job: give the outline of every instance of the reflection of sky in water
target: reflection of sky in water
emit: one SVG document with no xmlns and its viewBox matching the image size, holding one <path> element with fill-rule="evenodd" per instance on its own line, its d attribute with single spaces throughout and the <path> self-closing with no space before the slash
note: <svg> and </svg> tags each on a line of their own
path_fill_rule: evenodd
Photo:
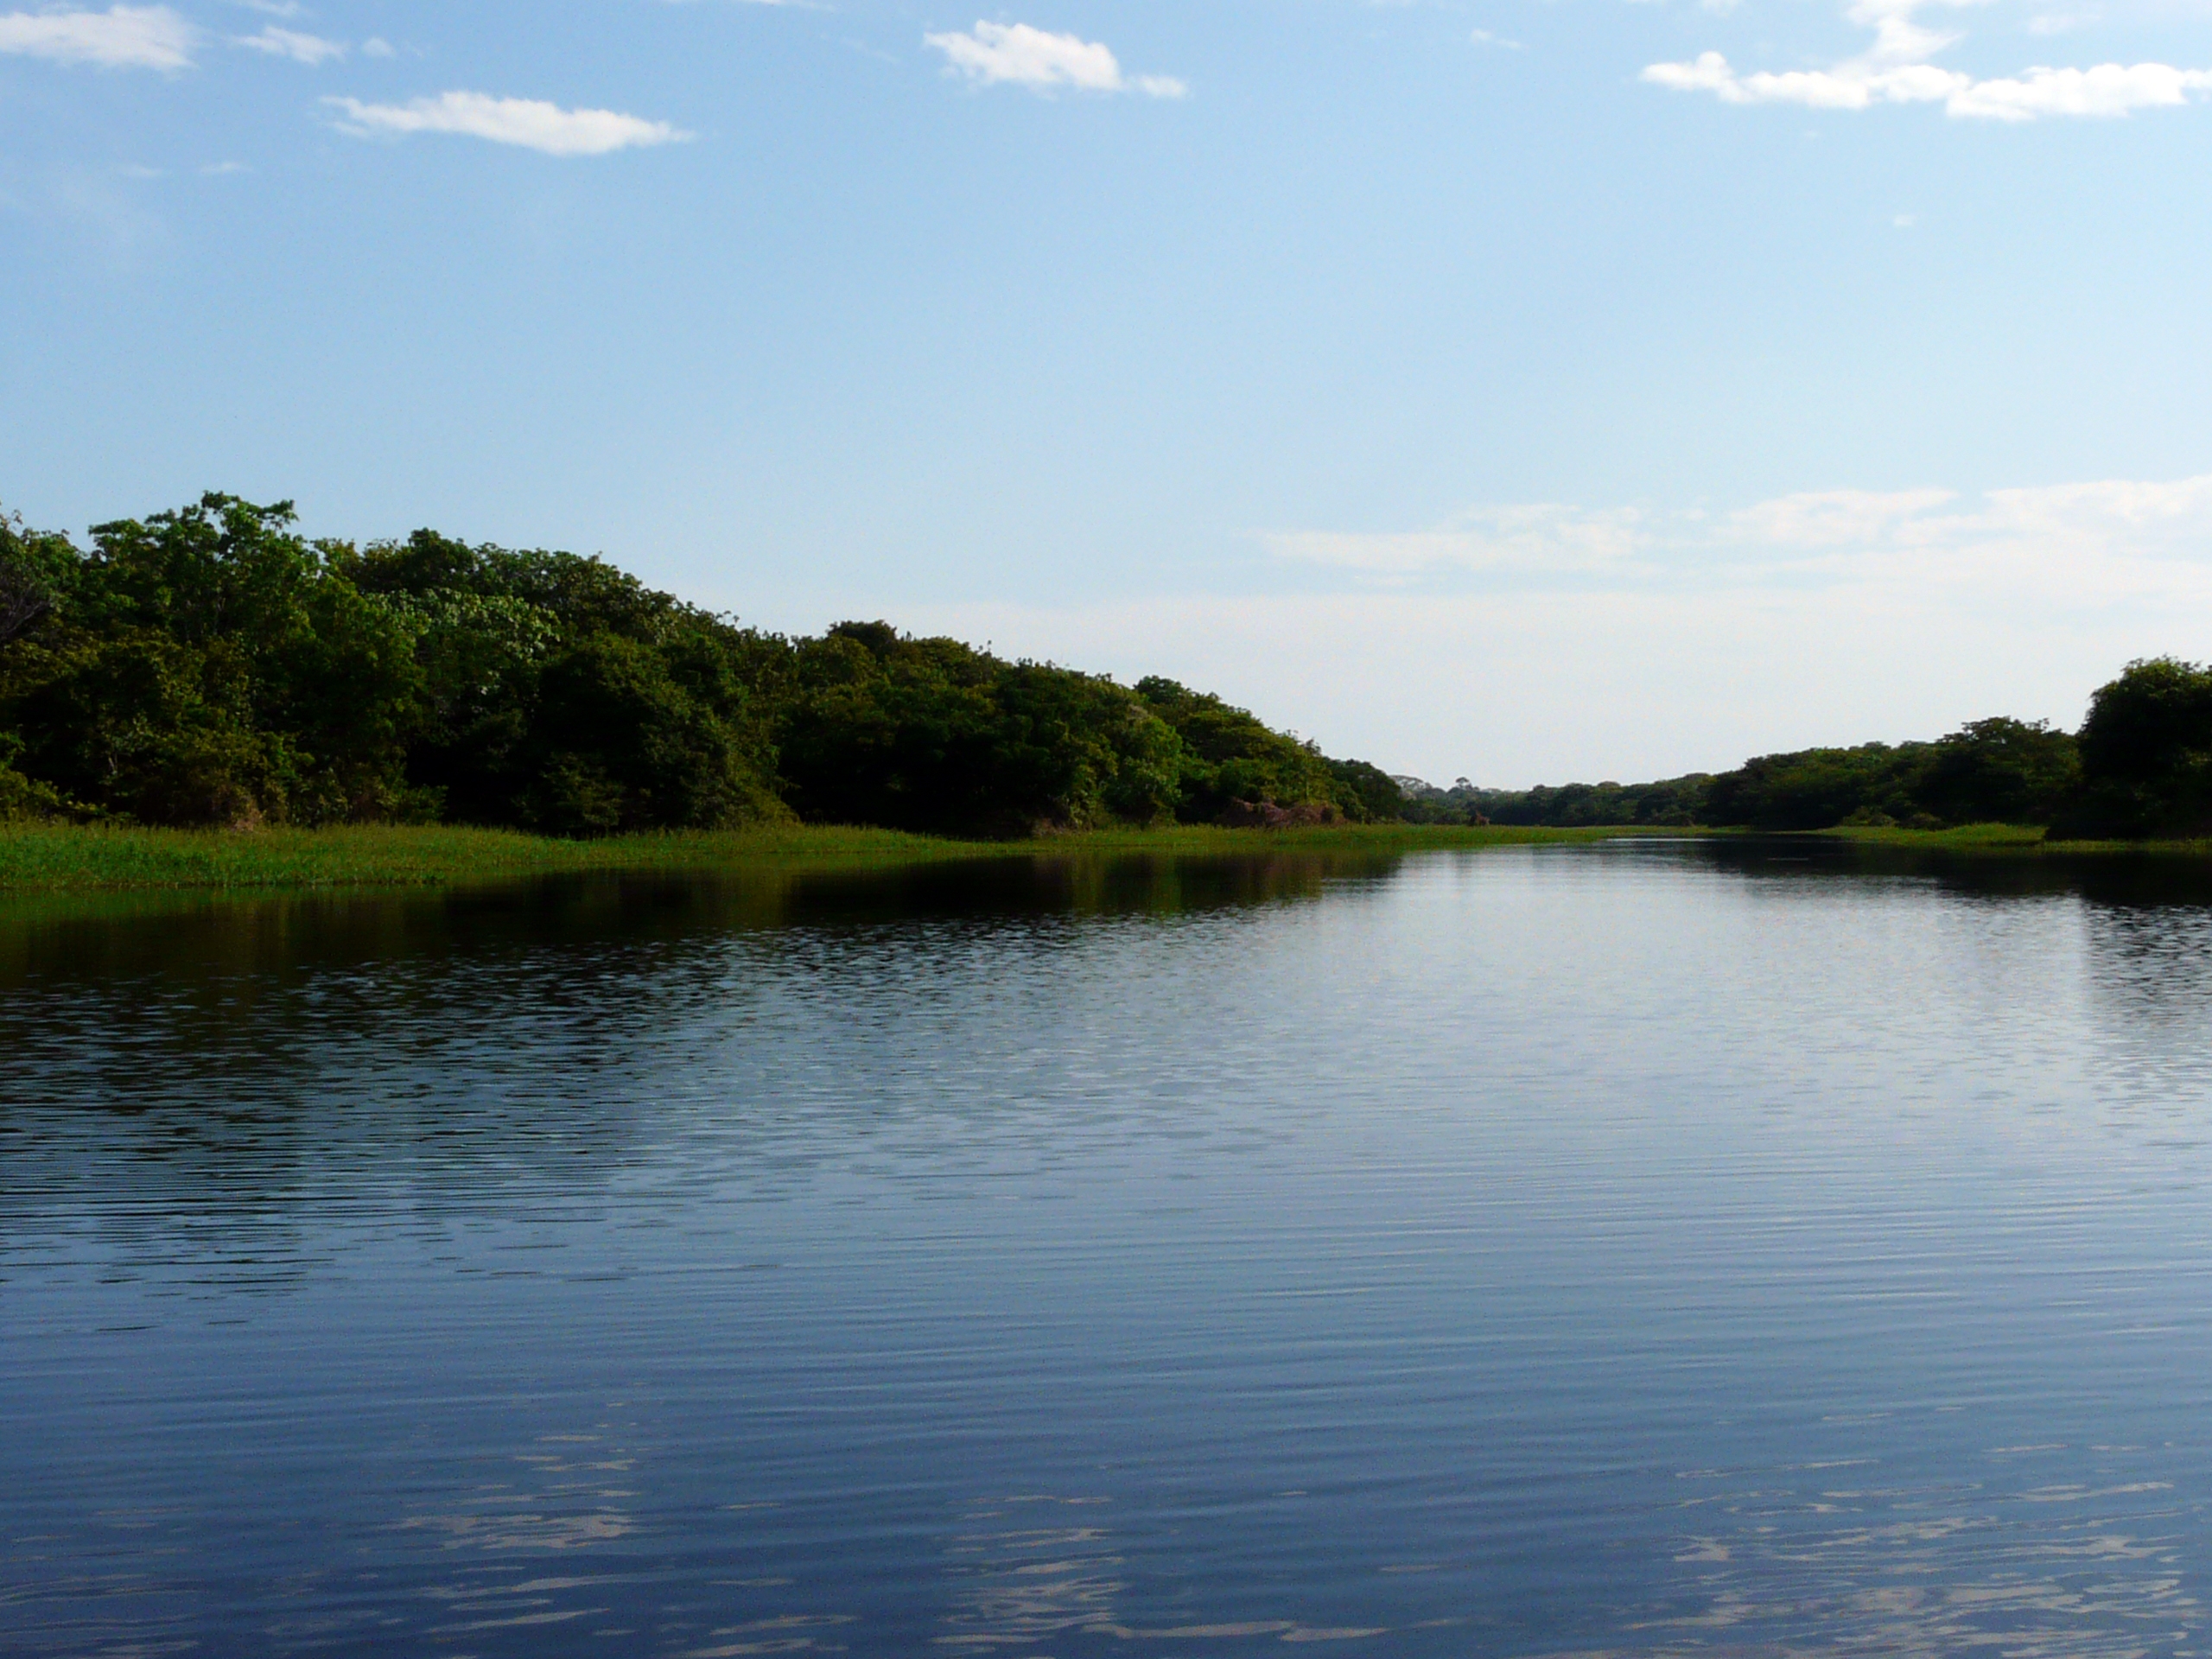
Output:
<svg viewBox="0 0 2212 1659">
<path fill-rule="evenodd" d="M 1395 868 L 1117 869 L 791 893 L 582 883 L 503 900 L 424 898 L 179 909 L 126 920 L 0 918 L 0 1652 L 1212 1653 L 1310 1644 L 1390 1654 L 2194 1654 L 2204 1649 L 2212 1220 L 2205 1204 L 2212 909 L 2044 866 L 2030 881 L 1773 864 L 1739 851 L 1650 848 L 1414 860 Z"/>
</svg>

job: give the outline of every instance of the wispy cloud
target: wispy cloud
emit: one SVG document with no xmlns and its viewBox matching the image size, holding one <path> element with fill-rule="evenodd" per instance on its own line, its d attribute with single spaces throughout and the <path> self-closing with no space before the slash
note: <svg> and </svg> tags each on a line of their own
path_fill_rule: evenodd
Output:
<svg viewBox="0 0 2212 1659">
<path fill-rule="evenodd" d="M 311 67 L 346 56 L 349 48 L 345 43 L 273 25 L 264 27 L 257 35 L 234 37 L 234 44 L 271 55 L 285 57 Z"/>
<path fill-rule="evenodd" d="M 1651 537 L 1647 515 L 1633 507 L 1592 511 L 1560 504 L 1538 503 L 1475 508 L 1438 527 L 1408 531 L 1362 532 L 1307 531 L 1263 532 L 1261 540 L 1278 556 L 1393 581 L 1444 572 L 1540 571 L 1558 574 L 1627 568 L 1647 550 Z"/>
<path fill-rule="evenodd" d="M 66 63 L 86 63 L 111 67 L 141 67 L 172 71 L 191 67 L 191 55 L 200 32 L 168 6 L 137 7 L 118 5 L 104 12 L 85 10 L 0 14 L 0 53 L 35 56 Z"/>
<path fill-rule="evenodd" d="M 1884 569 L 1931 581 L 1947 572 L 2004 567 L 2023 577 L 2064 586 L 2091 569 L 2131 589 L 2158 590 L 2185 571 L 2189 590 L 2212 597 L 2212 474 L 2168 481 L 2102 480 L 1992 491 L 1970 502 L 1941 487 L 1890 492 L 1846 490 L 1793 493 L 1734 510 L 1671 512 L 1535 504 L 1478 508 L 1427 531 L 1371 532 L 1299 531 L 1262 533 L 1262 542 L 1281 558 L 1342 569 L 1389 585 L 1474 575 L 1510 575 L 1516 583 L 1617 589 L 1695 588 L 1778 580 L 1798 585 L 1858 581 Z"/>
<path fill-rule="evenodd" d="M 690 137 L 666 123 L 601 109 L 563 109 L 549 102 L 456 91 L 397 105 L 367 103 L 350 97 L 328 97 L 324 102 L 344 113 L 340 126 L 359 136 L 403 136 L 422 133 L 460 134 L 560 156 L 588 156 L 679 142 Z"/>
<path fill-rule="evenodd" d="M 971 31 L 925 34 L 925 42 L 945 54 L 950 69 L 981 85 L 1011 84 L 1046 92 L 1065 88 L 1106 93 L 1133 92 L 1153 98 L 1179 99 L 1187 95 L 1186 85 L 1176 78 L 1154 75 L 1126 76 L 1113 52 L 1103 43 L 1089 42 L 1072 34 L 1052 34 L 1026 24 L 1004 25 L 979 21 Z"/>
<path fill-rule="evenodd" d="M 1432 530 L 1376 535 L 1298 531 L 1267 538 L 1300 575 L 1295 591 L 1147 594 L 1055 608 L 1001 602 L 922 605 L 910 620 L 918 630 L 995 639 L 1006 653 L 1092 664 L 1128 678 L 1159 672 L 1211 688 L 1387 769 L 1508 784 L 1670 775 L 1814 743 L 1927 737 L 1993 712 L 2075 722 L 2087 693 L 2132 658 L 2168 651 L 2201 658 L 2212 632 L 2212 476 L 2161 481 L 2102 480 L 1960 495 L 1943 489 L 1814 492 L 1708 512 L 1544 505 L 1489 508 Z"/>
<path fill-rule="evenodd" d="M 1863 110 L 1878 104 L 1941 103 L 1950 117 L 2024 121 L 2046 116 L 2120 116 L 2139 109 L 2176 106 L 2212 90 L 2212 70 L 2184 69 L 2160 63 L 2105 64 L 2085 68 L 2033 67 L 2012 76 L 1980 79 L 1929 61 L 1961 36 L 1927 27 L 1918 20 L 1930 0 L 1854 0 L 1844 15 L 1876 33 L 1867 51 L 1824 69 L 1738 72 L 1719 52 L 1707 51 L 1690 61 L 1653 64 L 1643 71 L 1643 80 L 1677 90 L 1710 92 L 1726 103 L 1742 105 L 1780 103 L 1839 110 Z"/>
</svg>

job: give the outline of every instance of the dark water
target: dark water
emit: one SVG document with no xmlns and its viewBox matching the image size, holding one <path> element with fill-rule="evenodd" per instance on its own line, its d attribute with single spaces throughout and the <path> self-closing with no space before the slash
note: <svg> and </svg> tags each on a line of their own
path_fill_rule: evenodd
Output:
<svg viewBox="0 0 2212 1659">
<path fill-rule="evenodd" d="M 2212 1633 L 2212 880 L 2154 864 L 1885 866 L 1812 849 L 1681 845 L 1501 851 L 1376 861 L 1005 864 L 836 880 L 582 880 L 472 896 L 0 909 L 0 1651 L 46 1654 L 1239 1656 L 1315 1642 L 1363 1654 L 2201 1654 Z"/>
</svg>

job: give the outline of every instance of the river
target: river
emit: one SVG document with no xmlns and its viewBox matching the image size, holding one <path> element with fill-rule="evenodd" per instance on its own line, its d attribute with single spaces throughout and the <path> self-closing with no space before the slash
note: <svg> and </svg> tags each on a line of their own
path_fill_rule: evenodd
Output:
<svg viewBox="0 0 2212 1659">
<path fill-rule="evenodd" d="M 2145 861 L 1920 861 L 1827 844 L 1681 842 L 1370 856 L 1016 859 L 875 874 L 565 879 L 476 892 L 239 900 L 14 899 L 0 912 L 0 1652 L 46 1655 L 1260 1656 L 1313 1643 L 1350 1655 L 2201 1654 L 2212 1631 L 2212 874 Z"/>
</svg>

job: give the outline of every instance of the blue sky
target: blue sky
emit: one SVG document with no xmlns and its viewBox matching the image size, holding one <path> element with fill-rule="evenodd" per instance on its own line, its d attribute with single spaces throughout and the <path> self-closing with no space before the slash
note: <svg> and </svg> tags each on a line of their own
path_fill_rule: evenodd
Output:
<svg viewBox="0 0 2212 1659">
<path fill-rule="evenodd" d="M 1500 784 L 1667 773 L 1790 745 L 1927 735 L 1988 712 L 2075 721 L 2088 690 L 2137 654 L 2211 655 L 2212 6 L 2204 0 L 1059 0 L 982 14 L 926 0 L 579 0 L 541 4 L 176 0 L 172 5 L 0 12 L 0 503 L 55 529 L 180 503 L 207 487 L 297 501 L 310 531 L 369 538 L 429 524 L 469 537 L 597 551 L 684 595 L 780 629 L 871 615 L 1129 677 L 1166 671 L 1389 768 Z"/>
</svg>

